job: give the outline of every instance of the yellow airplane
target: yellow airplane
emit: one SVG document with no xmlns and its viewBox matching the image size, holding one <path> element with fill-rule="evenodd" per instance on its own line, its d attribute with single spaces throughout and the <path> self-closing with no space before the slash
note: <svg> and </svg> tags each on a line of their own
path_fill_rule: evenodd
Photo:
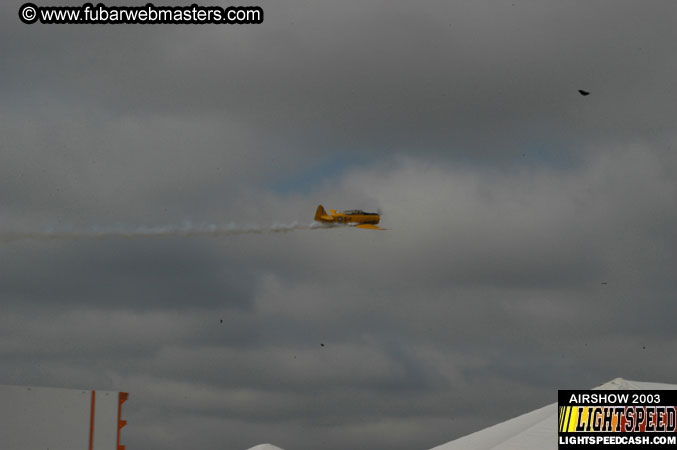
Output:
<svg viewBox="0 0 677 450">
<path fill-rule="evenodd" d="M 330 209 L 328 214 L 322 205 L 319 205 L 314 216 L 314 220 L 324 223 L 343 224 L 365 229 L 386 230 L 376 225 L 380 222 L 380 213 L 369 213 L 359 210 L 350 210 L 339 212 Z"/>
</svg>

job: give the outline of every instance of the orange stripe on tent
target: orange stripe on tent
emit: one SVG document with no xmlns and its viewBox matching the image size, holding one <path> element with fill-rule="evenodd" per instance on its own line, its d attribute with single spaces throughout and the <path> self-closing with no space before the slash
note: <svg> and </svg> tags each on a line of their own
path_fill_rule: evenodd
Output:
<svg viewBox="0 0 677 450">
<path fill-rule="evenodd" d="M 120 392 L 118 399 L 118 415 L 117 438 L 117 445 L 116 450 L 125 450 L 125 446 L 120 444 L 120 434 L 121 430 L 127 423 L 127 421 L 121 419 L 121 411 L 122 405 L 128 398 L 128 393 L 124 392 Z"/>
<path fill-rule="evenodd" d="M 89 446 L 89 450 L 93 450 L 94 427 L 95 413 L 95 390 L 91 390 L 91 400 L 90 415 Z"/>
</svg>

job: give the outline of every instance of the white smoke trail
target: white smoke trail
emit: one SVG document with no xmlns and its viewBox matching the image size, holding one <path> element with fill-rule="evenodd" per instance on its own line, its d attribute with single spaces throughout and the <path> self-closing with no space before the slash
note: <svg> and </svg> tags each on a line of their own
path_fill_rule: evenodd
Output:
<svg viewBox="0 0 677 450">
<path fill-rule="evenodd" d="M 331 224 L 312 223 L 308 224 L 299 224 L 295 222 L 290 224 L 277 224 L 265 227 L 257 226 L 244 226 L 232 224 L 224 225 L 193 225 L 188 223 L 181 226 L 141 227 L 130 229 L 119 228 L 113 229 L 69 230 L 27 231 L 0 231 L 0 242 L 5 243 L 22 240 L 92 240 L 125 238 L 130 239 L 148 237 L 224 237 L 237 235 L 254 234 L 285 233 L 295 231 L 332 228 Z"/>
</svg>

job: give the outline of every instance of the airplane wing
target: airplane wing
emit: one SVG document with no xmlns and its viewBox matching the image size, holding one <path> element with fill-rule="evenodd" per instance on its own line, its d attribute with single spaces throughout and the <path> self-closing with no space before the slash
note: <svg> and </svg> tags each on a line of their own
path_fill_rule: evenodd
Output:
<svg viewBox="0 0 677 450">
<path fill-rule="evenodd" d="M 368 229 L 381 230 L 387 230 L 385 229 L 373 224 L 358 224 L 360 225 L 355 225 L 356 228 Z"/>
</svg>

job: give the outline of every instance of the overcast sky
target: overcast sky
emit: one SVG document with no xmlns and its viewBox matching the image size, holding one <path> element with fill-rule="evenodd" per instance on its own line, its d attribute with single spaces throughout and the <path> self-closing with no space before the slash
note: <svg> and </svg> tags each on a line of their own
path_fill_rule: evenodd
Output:
<svg viewBox="0 0 677 450">
<path fill-rule="evenodd" d="M 677 151 L 677 4 L 671 1 L 262 1 L 263 25 L 24 25 L 16 16 L 21 2 L 4 2 L 0 8 L 0 233 L 226 224 L 257 225 L 311 223 L 315 208 L 382 210 L 385 232 L 351 229 L 312 230 L 215 238 L 195 237 L 0 242 L 0 383 L 128 391 L 122 442 L 131 450 L 241 450 L 268 441 L 288 450 L 424 450 L 556 400 L 556 389 L 593 387 L 616 377 L 676 384 Z"/>
</svg>

